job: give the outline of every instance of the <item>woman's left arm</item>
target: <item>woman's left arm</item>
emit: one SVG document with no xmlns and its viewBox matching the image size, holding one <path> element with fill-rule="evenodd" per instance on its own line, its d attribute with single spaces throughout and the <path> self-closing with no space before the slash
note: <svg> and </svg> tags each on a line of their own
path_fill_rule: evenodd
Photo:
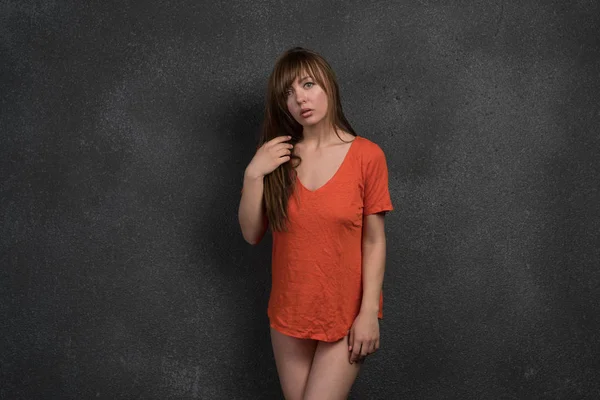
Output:
<svg viewBox="0 0 600 400">
<path fill-rule="evenodd" d="M 364 217 L 363 224 L 362 255 L 362 275 L 363 293 L 360 311 L 351 329 L 349 339 L 350 363 L 357 361 L 374 352 L 379 348 L 379 326 L 378 315 L 385 268 L 386 252 L 386 242 L 384 222 L 384 213 L 375 213 Z"/>
</svg>

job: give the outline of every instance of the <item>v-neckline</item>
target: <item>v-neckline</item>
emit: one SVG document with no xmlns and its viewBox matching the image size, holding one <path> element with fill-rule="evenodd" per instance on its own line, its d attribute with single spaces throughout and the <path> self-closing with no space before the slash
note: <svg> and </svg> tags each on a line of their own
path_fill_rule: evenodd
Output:
<svg viewBox="0 0 600 400">
<path fill-rule="evenodd" d="M 354 144 L 359 137 L 357 134 L 354 139 L 351 143 L 341 163 L 337 169 L 331 177 L 323 184 L 317 188 L 313 190 L 308 189 L 301 181 L 298 176 L 296 171 L 296 181 L 302 189 L 309 193 L 315 193 L 320 191 L 324 188 L 330 184 L 339 173 L 342 169 L 348 158 L 351 151 L 354 146 Z"/>
</svg>

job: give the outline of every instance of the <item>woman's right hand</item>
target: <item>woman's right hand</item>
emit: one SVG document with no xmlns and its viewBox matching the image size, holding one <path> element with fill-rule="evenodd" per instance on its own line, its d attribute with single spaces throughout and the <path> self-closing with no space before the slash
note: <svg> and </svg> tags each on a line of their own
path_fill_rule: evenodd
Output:
<svg viewBox="0 0 600 400">
<path fill-rule="evenodd" d="M 265 143 L 259 148 L 246 169 L 246 175 L 256 178 L 260 178 L 270 173 L 280 165 L 290 160 L 291 150 L 294 146 L 291 144 L 286 142 L 291 139 L 291 136 L 279 136 Z"/>
</svg>

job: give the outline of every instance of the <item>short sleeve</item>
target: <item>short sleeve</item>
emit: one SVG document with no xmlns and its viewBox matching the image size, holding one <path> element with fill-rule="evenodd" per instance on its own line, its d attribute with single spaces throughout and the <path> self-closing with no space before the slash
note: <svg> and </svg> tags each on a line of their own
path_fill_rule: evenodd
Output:
<svg viewBox="0 0 600 400">
<path fill-rule="evenodd" d="M 388 180 L 388 172 L 386 158 L 382 149 L 373 142 L 368 151 L 364 152 L 363 156 L 363 180 L 364 184 L 363 211 L 363 215 L 368 215 L 386 211 L 392 211 L 393 207 L 389 191 Z"/>
</svg>

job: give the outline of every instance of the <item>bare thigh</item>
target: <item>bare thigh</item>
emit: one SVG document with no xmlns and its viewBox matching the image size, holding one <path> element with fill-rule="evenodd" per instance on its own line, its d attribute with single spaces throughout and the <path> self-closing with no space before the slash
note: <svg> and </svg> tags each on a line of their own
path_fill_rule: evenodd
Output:
<svg viewBox="0 0 600 400">
<path fill-rule="evenodd" d="M 277 369 L 282 390 L 286 400 L 299 400 L 303 399 L 305 389 L 317 345 L 317 340 L 295 338 L 282 334 L 271 327 L 271 340 Z"/>
<path fill-rule="evenodd" d="M 304 400 L 338 400 L 347 399 L 351 388 L 358 375 L 360 368 L 360 363 L 349 364 L 348 338 L 346 337 L 339 341 L 331 343 L 325 342 L 319 342 L 314 357 L 306 388 Z"/>
</svg>

